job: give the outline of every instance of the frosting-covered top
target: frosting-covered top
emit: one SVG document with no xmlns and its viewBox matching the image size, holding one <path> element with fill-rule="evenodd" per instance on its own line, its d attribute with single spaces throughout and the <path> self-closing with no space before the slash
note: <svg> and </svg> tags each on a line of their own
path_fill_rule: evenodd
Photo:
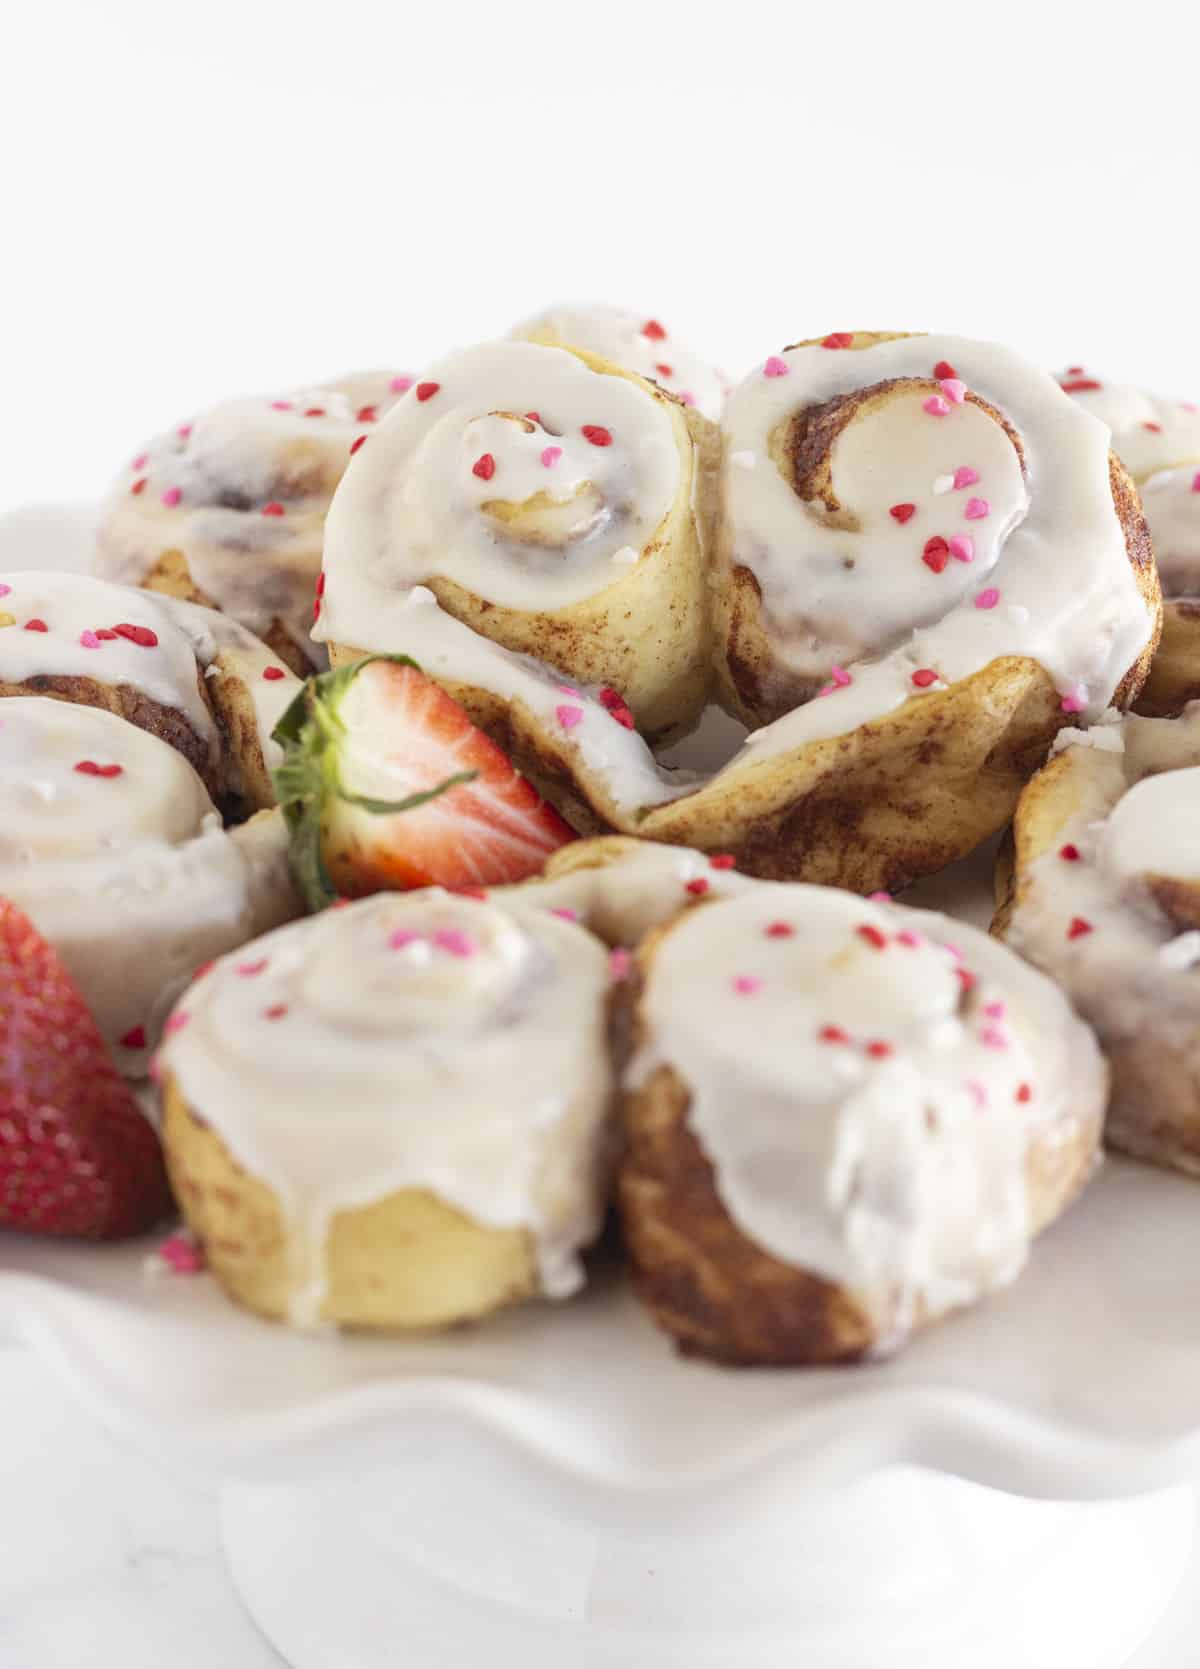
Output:
<svg viewBox="0 0 1200 1669">
<path fill-rule="evenodd" d="M 108 576 L 138 585 L 169 549 L 184 553 L 194 584 L 219 607 L 261 634 L 277 619 L 302 648 L 307 644 L 325 512 L 352 453 L 415 380 L 409 373 L 370 372 L 352 375 L 312 389 L 230 400 L 155 437 L 133 457 L 112 490 L 100 534 L 100 561 Z"/>
<path fill-rule="evenodd" d="M 313 637 L 365 644 L 415 585 L 439 576 L 455 581 L 479 598 L 516 609 L 545 612 L 589 597 L 614 584 L 633 566 L 676 500 L 682 470 L 669 404 L 628 377 L 598 373 L 569 351 L 521 342 L 498 342 L 459 352 L 433 366 L 354 459 L 333 502 L 326 527 L 323 611 Z"/>
<path fill-rule="evenodd" d="M 833 889 L 765 883 L 688 913 L 654 947 L 640 1008 L 642 1043 L 629 1071 L 634 1086 L 667 1064 L 690 1090 L 689 1124 L 714 1168 L 717 1192 L 738 1227 L 766 1252 L 848 1287 L 881 1326 L 902 1333 L 920 1311 L 935 1316 L 1013 1278 L 1024 1261 L 1032 1231 L 1026 1169 L 1033 1134 L 1057 1121 L 1100 1116 L 1105 1072 L 1093 1039 L 1049 981 L 982 932 L 927 912 L 864 900 Z"/>
<path fill-rule="evenodd" d="M 200 962 L 293 915 L 298 908 L 288 874 L 286 830 L 277 814 L 227 834 L 201 780 L 180 753 L 159 738 L 102 709 L 40 697 L 13 697 L 0 701 L 0 894 L 13 899 L 61 954 L 123 1070 L 134 1074 L 143 1067 L 167 1008 Z"/>
<path fill-rule="evenodd" d="M 756 576 L 775 656 L 795 672 L 821 680 L 830 699 L 812 711 L 807 704 L 781 721 L 796 740 L 839 734 L 889 711 L 917 692 L 964 679 L 1001 656 L 1027 656 L 1046 668 L 1072 709 L 1099 715 L 1152 633 L 1153 621 L 1137 587 L 1110 487 L 1107 430 L 1061 394 L 1053 379 L 1000 346 L 951 337 L 918 336 L 886 340 L 855 350 L 837 337 L 772 356 L 735 390 L 725 412 L 721 535 L 726 559 Z M 868 388 L 888 396 L 857 410 L 831 441 L 826 489 L 804 499 L 773 457 L 792 419 Z"/>
<path fill-rule="evenodd" d="M 1136 388 L 1104 381 L 1080 366 L 1072 366 L 1059 376 L 1060 384 L 1082 407 L 1110 427 L 1113 447 L 1138 482 L 1166 595 L 1172 597 L 1200 594 L 1200 404 L 1154 397 Z"/>
<path fill-rule="evenodd" d="M 325 1287 L 324 1249 L 332 1216 L 406 1188 L 424 1188 L 489 1227 L 527 1227 L 536 1241 L 544 1290 L 564 1297 L 582 1281 L 577 1254 L 600 1227 L 608 1178 L 611 1071 L 607 1040 L 608 953 L 584 928 L 510 892 L 502 905 L 431 891 L 385 894 L 296 923 L 223 960 L 186 994 L 169 1025 L 161 1059 L 189 1105 L 215 1129 L 240 1165 L 273 1188 L 289 1221 L 295 1248 L 292 1318 L 303 1323 L 318 1319 Z"/>
<path fill-rule="evenodd" d="M 196 650 L 191 636 L 177 623 L 178 617 L 154 595 L 75 573 L 38 571 L 0 572 L 0 682 L 22 683 L 36 676 L 86 677 L 110 686 L 128 685 L 159 705 L 180 711 L 200 738 L 215 742 L 214 720 L 200 690 Z"/>
<path fill-rule="evenodd" d="M 654 381 L 711 419 L 718 419 L 729 387 L 725 378 L 710 364 L 678 341 L 659 321 L 618 307 L 596 304 L 565 304 L 550 307 L 517 325 L 510 334 L 516 338 L 553 345 L 581 348 Z"/>
</svg>

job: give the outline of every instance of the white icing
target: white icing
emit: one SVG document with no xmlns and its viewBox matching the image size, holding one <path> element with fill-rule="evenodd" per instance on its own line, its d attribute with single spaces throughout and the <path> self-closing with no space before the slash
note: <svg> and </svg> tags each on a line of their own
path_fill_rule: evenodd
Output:
<svg viewBox="0 0 1200 1669">
<path fill-rule="evenodd" d="M 1028 477 L 1021 481 L 1013 448 L 999 427 L 970 402 L 946 398 L 943 416 L 923 411 L 930 389 L 852 421 L 832 448 L 834 486 L 844 510 L 860 518 L 860 531 L 847 531 L 801 500 L 779 470 L 722 470 L 722 546 L 728 562 L 749 568 L 758 579 L 776 656 L 802 674 L 826 673 L 840 655 L 868 657 L 826 701 L 801 706 L 751 745 L 752 754 L 774 751 L 782 733 L 789 746 L 849 731 L 892 710 L 914 694 L 913 669 L 933 668 L 947 684 L 970 676 L 1000 656 L 1029 656 L 1047 669 L 1063 694 L 1085 690 L 1088 714 L 1099 715 L 1151 634 L 1151 616 L 1138 591 L 1109 487 L 1107 430 L 1069 401 L 1050 378 L 1001 347 L 952 337 L 913 337 L 882 342 L 860 350 L 793 348 L 767 364 L 786 365 L 786 374 L 769 375 L 760 367 L 731 395 L 723 423 L 726 452 L 766 451 L 770 435 L 794 413 L 893 378 L 932 379 L 934 365 L 947 359 L 967 386 L 1007 418 L 1022 440 Z M 971 539 L 975 556 L 932 573 L 921 558 L 932 536 Z M 978 480 L 946 494 L 936 492 L 941 477 L 964 467 L 978 472 Z M 997 589 L 1002 606 L 978 607 L 975 599 L 986 589 Z M 887 513 L 897 503 L 917 506 L 904 524 Z M 987 504 L 986 515 L 967 515 L 972 499 Z"/>
<path fill-rule="evenodd" d="M 11 898 L 58 951 L 92 1011 L 121 1069 L 134 1075 L 143 1068 L 167 1010 L 198 964 L 297 913 L 287 867 L 286 836 L 280 817 L 264 818 L 227 834 L 201 781 L 177 750 L 107 711 L 39 697 L 13 697 L 0 702 L 0 895 Z M 121 772 L 102 776 L 74 769 L 83 761 Z M 120 1042 L 139 1026 L 146 1032 L 145 1047 Z"/>
<path fill-rule="evenodd" d="M 128 685 L 156 703 L 183 713 L 199 739 L 215 743 L 215 725 L 199 687 L 196 652 L 190 635 L 177 624 L 177 617 L 154 595 L 79 574 L 39 571 L 0 572 L 0 586 L 9 588 L 0 598 L 0 612 L 14 615 L 15 625 L 0 628 L 0 682 L 21 683 L 35 676 L 86 677 L 110 686 Z M 83 637 L 120 624 L 146 628 L 158 639 L 152 647 L 139 644 L 119 635 L 87 647 Z M 31 618 L 45 621 L 46 632 L 24 629 Z"/>
<path fill-rule="evenodd" d="M 311 655 L 309 635 L 315 581 L 320 567 L 324 515 L 357 440 L 368 435 L 414 379 L 375 372 L 356 374 L 310 390 L 232 400 L 162 434 L 143 447 L 114 484 L 100 529 L 98 564 L 107 577 L 139 585 L 166 551 L 182 551 L 195 585 L 218 606 L 261 635 L 278 619 L 296 644 Z M 281 508 L 283 514 L 265 513 L 268 506 Z"/>
<path fill-rule="evenodd" d="M 548 1296 L 565 1297 L 583 1281 L 577 1253 L 595 1237 L 602 1220 L 609 1169 L 611 1074 L 607 1037 L 608 962 L 603 947 L 584 930 L 510 891 L 501 906 L 432 891 L 384 895 L 286 927 L 223 961 L 185 996 L 162 1057 L 187 1103 L 212 1126 L 241 1165 L 275 1190 L 293 1232 L 292 1319 L 305 1324 L 318 1319 L 326 1283 L 325 1245 L 332 1216 L 406 1188 L 425 1188 L 486 1226 L 530 1229 L 537 1243 L 542 1284 Z"/>
<path fill-rule="evenodd" d="M 1102 865 L 1117 877 L 1126 879 L 1147 873 L 1190 880 L 1200 879 L 1200 765 L 1149 776 L 1131 786 L 1112 810 L 1105 824 L 1100 854 Z"/>
<path fill-rule="evenodd" d="M 1110 428 L 1114 448 L 1139 485 L 1166 597 L 1192 596 L 1200 592 L 1200 405 L 1151 396 L 1133 387 L 1105 382 L 1077 366 L 1059 378 L 1073 399 Z"/>
<path fill-rule="evenodd" d="M 668 333 L 658 335 L 662 322 L 612 306 L 567 304 L 551 307 L 516 326 L 510 335 L 520 339 L 581 348 L 656 382 L 713 420 L 718 419 L 729 386 L 718 371 Z"/>
<path fill-rule="evenodd" d="M 775 1257 L 849 1287 L 881 1327 L 905 1330 L 918 1307 L 934 1316 L 1013 1279 L 1025 1260 L 1031 1233 L 1026 1167 L 1031 1138 L 1042 1127 L 1100 1114 L 1105 1073 L 1093 1039 L 1052 984 L 982 932 L 926 912 L 869 902 L 832 889 L 762 883 L 731 899 L 699 907 L 671 929 L 654 953 L 641 1006 L 645 1041 L 628 1074 L 638 1086 L 660 1065 L 671 1065 L 691 1092 L 689 1123 L 712 1164 L 721 1200 L 741 1230 Z M 863 925 L 886 936 L 882 950 L 858 935 Z M 826 1025 L 847 1033 L 846 1042 L 822 1040 Z M 768 934 L 778 921 L 795 928 L 790 938 Z M 961 968 L 976 982 L 965 992 Z"/>
<path fill-rule="evenodd" d="M 670 510 L 680 486 L 680 461 L 669 405 L 626 377 L 598 374 L 569 352 L 520 342 L 501 342 L 465 350 L 429 368 L 421 383 L 437 390 L 423 401 L 414 393 L 399 404 L 352 462 L 327 517 L 325 565 L 328 583 L 316 639 L 366 643 L 365 633 L 377 638 L 412 586 L 438 575 L 455 581 L 477 597 L 516 609 L 541 612 L 583 600 L 617 582 L 612 558 L 627 547 L 642 551 Z M 508 523 L 488 506 L 523 506 L 545 497 L 533 522 Z M 592 444 L 583 429 L 609 434 L 609 444 Z M 495 468 L 486 479 L 476 472 L 484 458 Z M 330 624 L 336 618 L 352 634 L 347 638 Z"/>
</svg>

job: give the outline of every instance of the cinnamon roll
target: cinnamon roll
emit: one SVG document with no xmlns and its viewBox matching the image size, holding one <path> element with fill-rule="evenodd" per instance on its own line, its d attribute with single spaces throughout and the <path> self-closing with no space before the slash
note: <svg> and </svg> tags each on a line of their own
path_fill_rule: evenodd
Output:
<svg viewBox="0 0 1200 1669">
<path fill-rule="evenodd" d="M 1155 397 L 1128 386 L 1107 382 L 1080 366 L 1072 366 L 1059 377 L 1064 391 L 1111 429 L 1113 446 L 1138 485 L 1165 596 L 1163 635 L 1148 681 L 1137 703 L 1138 711 L 1154 717 L 1172 715 L 1200 694 L 1200 405 Z"/>
<path fill-rule="evenodd" d="M 248 812 L 275 804 L 269 773 L 283 756 L 270 737 L 276 721 L 299 690 L 299 682 L 267 647 L 243 629 L 212 611 L 72 573 L 34 571 L 0 573 L 0 697 L 39 695 L 105 709 L 171 744 L 193 767 L 216 802 Z"/>
<path fill-rule="evenodd" d="M 1200 813 L 1200 703 L 1191 703 L 1177 719 L 1128 718 L 1084 732 L 1063 732 L 1060 750 L 1026 788 L 1017 807 L 1011 852 L 1001 872 L 1001 904 L 995 927 L 1013 947 L 1056 979 L 1095 1029 L 1113 1070 L 1113 1086 L 1105 1133 L 1111 1147 L 1200 1176 L 1200 863 L 1193 819 Z"/>
<path fill-rule="evenodd" d="M 220 1283 L 233 1298 L 268 1317 L 384 1329 L 430 1327 L 469 1319 L 534 1295 L 565 1298 L 583 1283 L 579 1254 L 599 1231 L 612 1166 L 608 954 L 598 940 L 562 915 L 511 894 L 490 903 L 431 889 L 403 895 L 383 894 L 285 928 L 223 959 L 187 992 L 169 1022 L 159 1065 L 165 1100 L 164 1143 L 175 1194 Z"/>
<path fill-rule="evenodd" d="M 666 740 L 691 728 L 705 704 L 709 663 L 701 517 L 704 423 L 651 383 L 591 356 L 517 341 L 468 349 L 434 366 L 355 458 L 330 510 L 317 638 L 330 643 L 335 665 L 374 651 L 408 654 L 443 684 L 525 769 L 528 758 L 546 774 L 563 776 L 550 748 L 508 708 L 510 673 L 539 678 L 564 712 L 579 685 L 608 690 L 622 715 L 655 740 Z"/>
<path fill-rule="evenodd" d="M 300 913 L 288 866 L 286 833 L 278 813 L 266 814 L 227 834 L 199 775 L 176 748 L 102 707 L 31 696 L 14 696 L 0 703 L 0 894 L 13 900 L 57 951 L 93 1013 L 120 1069 L 133 1077 L 143 1071 L 167 1011 L 198 964 Z"/>
<path fill-rule="evenodd" d="M 636 1010 L 636 1052 L 627 1074 L 626 1151 L 618 1181 L 621 1210 L 639 1292 L 660 1324 L 688 1351 L 734 1363 L 796 1364 L 846 1361 L 890 1350 L 923 1325 L 1012 1281 L 1026 1260 L 1032 1238 L 1073 1200 L 1093 1170 L 1108 1079 L 1093 1037 L 1052 983 L 986 935 L 944 917 L 804 885 L 767 886 L 695 906 L 649 937 L 638 953 L 642 987 Z"/>
<path fill-rule="evenodd" d="M 517 325 L 511 332 L 512 337 L 546 345 L 582 349 L 658 384 L 709 419 L 718 420 L 729 388 L 724 376 L 666 330 L 659 320 L 612 306 L 567 304 L 550 307 Z"/>
<path fill-rule="evenodd" d="M 376 423 L 414 383 L 412 376 L 377 372 L 352 375 L 312 389 L 228 401 L 162 434 L 141 448 L 114 483 L 100 523 L 96 564 L 101 576 L 216 608 L 234 617 L 268 644 L 274 655 L 301 676 L 324 663 L 309 636 L 326 509 L 354 448 L 362 445 Z"/>
</svg>

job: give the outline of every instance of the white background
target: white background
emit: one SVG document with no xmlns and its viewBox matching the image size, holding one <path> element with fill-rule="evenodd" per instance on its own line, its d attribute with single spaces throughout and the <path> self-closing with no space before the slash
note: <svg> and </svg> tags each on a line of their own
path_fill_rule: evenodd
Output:
<svg viewBox="0 0 1200 1669">
<path fill-rule="evenodd" d="M 613 299 L 646 309 L 736 373 L 794 338 L 850 327 L 953 330 L 1001 339 L 1054 366 L 1077 359 L 1179 396 L 1200 392 L 1196 320 L 1200 55 L 1192 5 L 1151 0 L 1111 8 L 1081 0 L 898 0 L 890 5 L 628 0 L 328 0 L 37 0 L 9 11 L 0 70 L 0 282 L 5 332 L 0 409 L 0 504 L 93 494 L 153 429 L 224 395 L 302 383 L 364 363 L 415 366 L 449 346 L 488 336 L 553 299 Z"/>
<path fill-rule="evenodd" d="M 735 373 L 794 338 L 854 327 L 961 331 L 1001 339 L 1052 366 L 1076 360 L 1181 397 L 1200 393 L 1196 216 L 1200 200 L 1200 38 L 1187 4 L 1098 5 L 959 0 L 702 5 L 630 0 L 493 0 L 493 4 L 275 0 L 33 0 L 7 12 L 0 68 L 0 504 L 91 496 L 153 429 L 228 394 L 307 382 L 363 364 L 409 368 L 558 299 L 623 301 L 657 316 Z M 188 1661 L 251 1669 L 274 1659 L 237 1612 L 219 1569 L 211 1500 L 116 1452 L 11 1352 L 0 1352 L 6 1534 L 23 1525 L 22 1554 L 0 1599 L 2 1669 L 73 1669 L 86 1660 L 144 1669 L 212 1646 Z"/>
</svg>

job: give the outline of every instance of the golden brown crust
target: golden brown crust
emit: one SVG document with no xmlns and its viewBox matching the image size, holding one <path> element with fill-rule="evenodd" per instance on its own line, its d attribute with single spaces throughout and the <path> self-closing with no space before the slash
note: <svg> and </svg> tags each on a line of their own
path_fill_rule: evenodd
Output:
<svg viewBox="0 0 1200 1669">
<path fill-rule="evenodd" d="M 141 583 L 142 588 L 219 611 L 219 606 L 193 582 L 185 554 L 178 549 L 169 549 L 162 552 Z M 264 632 L 256 634 L 293 673 L 304 679 L 320 668 L 319 655 L 315 648 L 312 656 L 307 656 L 290 635 L 281 620 L 276 616 Z"/>
<path fill-rule="evenodd" d="M 439 1327 L 474 1318 L 536 1294 L 539 1284 L 532 1238 L 528 1231 L 484 1228 L 423 1189 L 402 1189 L 371 1205 L 338 1213 L 332 1221 L 327 1247 L 327 1289 L 320 1318 L 348 1327 L 389 1331 Z M 169 1074 L 163 1084 L 163 1143 L 172 1190 L 218 1281 L 232 1299 L 266 1318 L 287 1319 L 296 1282 L 292 1237 L 273 1189 L 238 1165 L 217 1133 L 188 1104 Z"/>
<path fill-rule="evenodd" d="M 1190 702 L 1200 698 L 1200 599 L 1169 599 L 1164 603 L 1162 637 L 1147 680 L 1135 704 L 1135 710 L 1139 715 L 1153 717 L 1175 717 Z"/>
<path fill-rule="evenodd" d="M 234 800 L 233 812 L 243 815 L 273 807 L 277 804 L 270 768 L 267 763 L 254 700 L 238 667 L 236 654 L 220 652 L 214 664 L 218 674 L 207 680 L 208 691 L 221 737 L 226 769 L 227 796 Z"/>
</svg>

